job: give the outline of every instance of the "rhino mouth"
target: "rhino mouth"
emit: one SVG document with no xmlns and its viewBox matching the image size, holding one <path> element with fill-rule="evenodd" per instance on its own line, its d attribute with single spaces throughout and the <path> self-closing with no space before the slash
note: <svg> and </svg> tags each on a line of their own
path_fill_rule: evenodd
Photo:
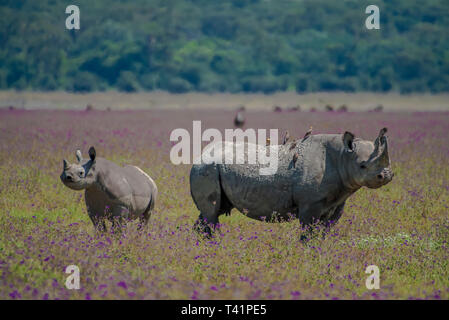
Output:
<svg viewBox="0 0 449 320">
<path fill-rule="evenodd" d="M 70 188 L 71 189 L 75 190 L 79 190 L 83 189 L 83 187 L 79 182 L 81 181 L 76 181 L 68 178 L 66 175 L 62 174 L 60 177 L 60 179 L 64 185 Z"/>
<path fill-rule="evenodd" d="M 387 173 L 380 175 L 380 173 L 377 177 L 378 180 L 374 183 L 368 183 L 367 186 L 368 188 L 375 189 L 379 188 L 387 184 L 392 181 L 394 174 L 394 173 L 390 171 L 391 172 L 385 172 Z"/>
<path fill-rule="evenodd" d="M 65 185 L 71 189 L 76 190 L 81 190 L 85 188 L 81 185 L 75 182 L 64 182 Z"/>
<path fill-rule="evenodd" d="M 387 183 L 388 183 L 387 181 L 386 183 L 376 184 L 371 184 L 367 185 L 368 188 L 373 189 L 377 189 L 383 186 Z"/>
</svg>

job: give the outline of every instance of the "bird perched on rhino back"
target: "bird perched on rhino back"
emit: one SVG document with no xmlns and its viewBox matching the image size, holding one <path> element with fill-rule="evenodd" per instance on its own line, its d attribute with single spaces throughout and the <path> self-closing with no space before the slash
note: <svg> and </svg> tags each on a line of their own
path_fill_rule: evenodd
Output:
<svg viewBox="0 0 449 320">
<path fill-rule="evenodd" d="M 282 144 L 284 145 L 289 141 L 290 137 L 289 131 L 287 130 L 286 130 L 283 137 Z"/>
<path fill-rule="evenodd" d="M 77 163 L 70 163 L 64 159 L 63 162 L 63 171 L 60 178 L 64 185 L 74 190 L 85 190 L 85 201 L 87 208 L 88 214 L 97 230 L 102 230 L 106 231 L 105 219 L 111 220 L 114 225 L 122 225 L 126 220 L 131 219 L 139 218 L 142 226 L 147 224 L 155 205 L 158 190 L 156 185 L 152 178 L 139 168 L 135 166 L 127 165 L 122 167 L 106 159 L 97 157 L 95 147 L 89 149 L 89 159 L 83 159 L 80 149 L 76 151 Z"/>
<path fill-rule="evenodd" d="M 302 142 L 304 142 L 308 137 L 312 135 L 313 129 L 313 128 L 311 125 L 308 131 L 307 131 L 303 137 Z"/>
<path fill-rule="evenodd" d="M 254 148 L 246 147 L 242 158 L 249 158 L 249 150 L 263 150 L 258 152 L 264 152 L 265 148 L 277 148 L 278 163 L 277 170 L 269 175 L 260 175 L 258 169 L 267 166 L 259 162 L 255 164 L 229 164 L 225 162 L 210 162 L 193 165 L 190 174 L 191 195 L 200 213 L 195 227 L 210 234 L 212 229 L 218 222 L 218 217 L 224 213 L 229 214 L 234 207 L 248 217 L 259 220 L 270 221 L 280 218 L 287 220 L 292 216 L 297 218 L 306 225 L 316 222 L 329 226 L 342 216 L 345 201 L 361 187 L 378 188 L 390 182 L 393 178 L 388 151 L 388 145 L 385 127 L 373 142 L 357 138 L 350 131 L 343 134 L 323 134 L 311 135 L 302 141 L 297 140 L 293 148 L 282 145 Z M 234 148 L 223 147 L 222 152 L 224 156 Z"/>
</svg>

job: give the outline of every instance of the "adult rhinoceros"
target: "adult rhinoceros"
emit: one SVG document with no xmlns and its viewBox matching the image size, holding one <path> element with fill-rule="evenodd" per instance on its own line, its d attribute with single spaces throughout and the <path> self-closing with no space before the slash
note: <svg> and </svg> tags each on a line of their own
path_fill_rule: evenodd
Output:
<svg viewBox="0 0 449 320">
<path fill-rule="evenodd" d="M 236 208 L 252 219 L 272 221 L 276 218 L 287 219 L 292 216 L 298 218 L 305 226 L 315 221 L 328 224 L 337 221 L 342 214 L 345 201 L 361 187 L 378 188 L 390 182 L 394 174 L 391 170 L 386 133 L 387 129 L 383 128 L 374 142 L 355 138 L 352 133 L 311 135 L 302 140 L 291 141 L 284 145 L 270 146 L 278 150 L 278 167 L 276 173 L 269 175 L 259 175 L 260 163 L 248 164 L 204 163 L 193 165 L 190 174 L 191 195 L 200 213 L 196 226 L 210 234 L 211 230 L 207 224 L 216 225 L 221 214 L 229 214 L 232 208 Z M 224 142 L 222 152 L 226 155 L 226 145 L 233 142 Z M 245 148 L 245 155 L 250 148 Z"/>
</svg>

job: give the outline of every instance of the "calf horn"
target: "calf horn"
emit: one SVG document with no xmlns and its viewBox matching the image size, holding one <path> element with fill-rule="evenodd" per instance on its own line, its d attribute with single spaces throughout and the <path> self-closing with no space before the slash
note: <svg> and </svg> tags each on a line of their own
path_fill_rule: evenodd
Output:
<svg viewBox="0 0 449 320">
<path fill-rule="evenodd" d="M 82 159 L 82 155 L 80 150 L 78 150 L 80 149 L 76 150 L 76 157 L 78 161 L 78 163 L 81 163 Z"/>
</svg>

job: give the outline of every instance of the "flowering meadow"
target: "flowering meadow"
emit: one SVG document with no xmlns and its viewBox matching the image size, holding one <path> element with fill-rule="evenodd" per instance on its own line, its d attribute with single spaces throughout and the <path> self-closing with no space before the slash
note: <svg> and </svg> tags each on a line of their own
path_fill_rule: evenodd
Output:
<svg viewBox="0 0 449 320">
<path fill-rule="evenodd" d="M 291 136 L 302 137 L 311 125 L 315 133 L 342 133 L 347 130 L 362 138 L 374 140 L 381 127 L 388 127 L 390 155 L 395 176 L 392 182 L 379 189 L 361 189 L 348 200 L 342 217 L 326 236 L 318 236 L 306 243 L 299 241 L 303 230 L 297 220 L 286 223 L 268 223 L 251 220 L 234 209 L 230 216 L 220 216 L 220 228 L 210 240 L 196 234 L 192 227 L 199 214 L 190 196 L 189 177 L 190 165 L 173 165 L 168 157 L 173 143 L 168 140 L 174 128 L 184 128 L 192 132 L 192 120 L 201 120 L 203 128 L 233 128 L 234 111 L 216 110 L 79 111 L 29 110 L 0 110 L 0 299 L 449 299 L 449 112 L 293 112 L 247 111 L 245 128 L 276 128 L 289 131 Z M 129 223 L 122 233 L 96 233 L 86 211 L 83 192 L 70 190 L 61 183 L 62 158 L 75 162 L 75 149 L 80 148 L 86 158 L 89 146 L 95 146 L 98 155 L 120 164 L 132 164 L 140 167 L 154 179 L 159 188 L 159 198 L 148 226 L 139 232 L 135 223 Z M 65 285 L 67 275 L 64 268 L 74 264 L 80 268 L 80 290 L 68 290 Z M 365 284 L 368 275 L 364 272 L 368 265 L 377 265 L 380 271 L 380 289 L 368 290 Z"/>
</svg>

